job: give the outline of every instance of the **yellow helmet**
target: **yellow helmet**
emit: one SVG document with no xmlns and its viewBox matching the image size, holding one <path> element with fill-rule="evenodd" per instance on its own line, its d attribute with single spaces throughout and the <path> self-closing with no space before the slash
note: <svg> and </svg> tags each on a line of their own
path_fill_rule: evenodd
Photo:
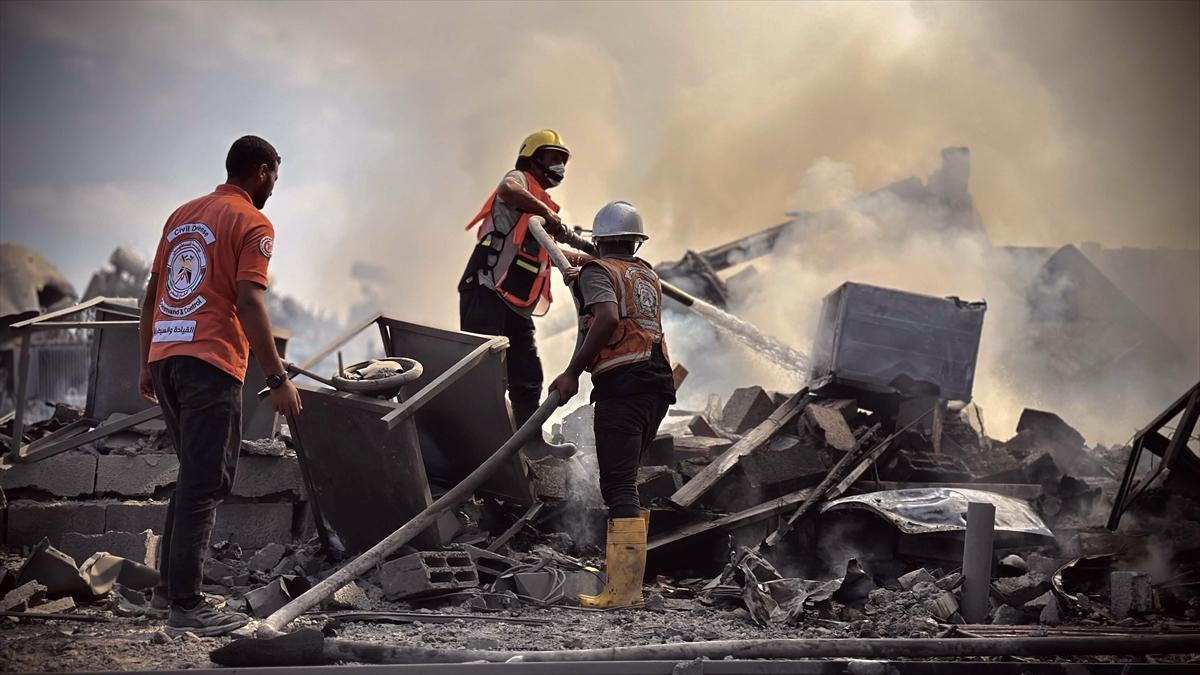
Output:
<svg viewBox="0 0 1200 675">
<path fill-rule="evenodd" d="M 519 157 L 532 158 L 537 151 L 544 148 L 549 148 L 565 152 L 569 158 L 570 152 L 563 141 L 561 135 L 557 132 L 551 129 L 543 129 L 529 135 L 523 142 L 519 151 Z"/>
</svg>

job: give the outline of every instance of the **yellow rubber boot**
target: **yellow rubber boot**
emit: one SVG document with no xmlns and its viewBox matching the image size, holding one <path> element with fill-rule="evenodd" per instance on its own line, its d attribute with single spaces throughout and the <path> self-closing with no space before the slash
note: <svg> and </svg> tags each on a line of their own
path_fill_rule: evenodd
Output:
<svg viewBox="0 0 1200 675">
<path fill-rule="evenodd" d="M 606 552 L 607 583 L 599 595 L 579 595 L 578 600 L 583 607 L 594 608 L 610 608 L 635 606 L 643 603 L 642 583 L 646 562 L 647 520 L 640 516 L 635 518 L 620 518 L 610 519 L 608 525 Z"/>
</svg>

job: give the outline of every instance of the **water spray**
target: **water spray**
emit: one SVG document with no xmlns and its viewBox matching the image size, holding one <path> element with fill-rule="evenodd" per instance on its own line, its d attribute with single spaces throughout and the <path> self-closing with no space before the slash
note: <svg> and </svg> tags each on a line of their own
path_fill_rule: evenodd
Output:
<svg viewBox="0 0 1200 675">
<path fill-rule="evenodd" d="M 660 279 L 663 294 L 680 303 L 724 332 L 731 335 L 756 353 L 776 365 L 803 377 L 807 372 L 808 359 L 805 355 L 771 336 L 765 334 L 752 324 L 735 316 Z M 544 229 L 544 218 L 534 216 L 529 219 L 528 227 L 536 239 L 548 252 L 552 263 L 564 273 L 572 267 L 556 243 Z"/>
</svg>

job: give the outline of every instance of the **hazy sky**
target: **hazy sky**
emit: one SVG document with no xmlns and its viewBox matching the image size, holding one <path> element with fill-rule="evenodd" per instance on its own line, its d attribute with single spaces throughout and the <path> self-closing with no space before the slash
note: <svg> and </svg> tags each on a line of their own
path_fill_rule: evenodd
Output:
<svg viewBox="0 0 1200 675">
<path fill-rule="evenodd" d="M 223 157 L 233 139 L 247 132 L 265 136 L 284 156 L 279 185 L 266 210 L 279 230 L 273 272 L 279 289 L 334 309 L 358 297 L 347 272 L 356 258 L 388 266 L 397 278 L 392 306 L 414 320 L 455 325 L 455 284 L 473 240 L 462 228 L 512 161 L 522 136 L 544 126 L 558 128 L 574 150 L 565 185 L 554 192 L 573 222 L 587 224 L 602 203 L 623 197 L 641 206 L 655 238 L 644 252 L 652 260 L 666 259 L 780 222 L 784 210 L 825 207 L 819 197 L 798 191 L 806 172 L 824 156 L 852 168 L 857 190 L 931 171 L 944 145 L 969 145 L 973 154 L 972 190 L 994 242 L 1047 245 L 1091 240 L 1110 245 L 1200 247 L 1200 3 L 737 4 L 195 3 L 3 3 L 0 12 L 0 239 L 39 249 L 81 288 L 119 243 L 150 254 L 166 216 L 178 205 L 223 181 Z"/>
</svg>

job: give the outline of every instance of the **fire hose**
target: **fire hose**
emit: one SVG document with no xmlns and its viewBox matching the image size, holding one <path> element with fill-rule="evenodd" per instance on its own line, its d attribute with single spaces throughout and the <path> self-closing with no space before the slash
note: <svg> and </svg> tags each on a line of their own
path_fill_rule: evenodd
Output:
<svg viewBox="0 0 1200 675">
<path fill-rule="evenodd" d="M 807 368 L 807 359 L 805 355 L 793 349 L 777 339 L 765 334 L 753 325 L 659 278 L 659 282 L 664 295 L 680 303 L 690 310 L 745 344 L 758 354 L 786 369 L 803 375 Z M 544 229 L 544 218 L 537 216 L 529 218 L 528 228 L 535 238 L 548 253 L 552 263 L 565 275 L 572 266 L 554 240 Z"/>
</svg>

